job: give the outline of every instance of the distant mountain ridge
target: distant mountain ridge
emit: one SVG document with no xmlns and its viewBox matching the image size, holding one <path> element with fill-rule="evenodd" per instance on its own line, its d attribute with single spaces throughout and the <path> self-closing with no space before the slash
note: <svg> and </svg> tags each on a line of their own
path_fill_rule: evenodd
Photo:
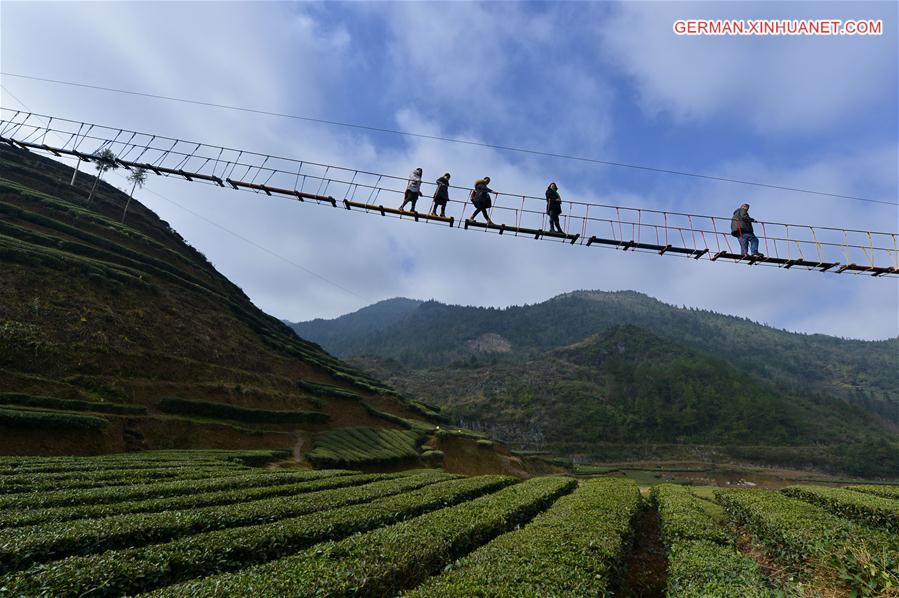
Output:
<svg viewBox="0 0 899 598">
<path fill-rule="evenodd" d="M 422 301 L 403 298 L 397 298 L 380 302 L 333 320 L 317 319 L 306 322 L 300 325 L 295 325 L 285 322 L 299 332 L 297 328 L 301 326 L 308 335 L 321 339 L 318 343 L 325 345 L 339 346 L 342 339 L 359 335 L 376 334 L 388 327 L 401 321 L 420 305 Z"/>
<path fill-rule="evenodd" d="M 421 302 L 405 299 L 386 300 L 333 320 L 319 320 L 291 325 L 300 335 L 314 341 L 341 358 L 370 354 L 395 359 L 410 369 L 441 367 L 473 356 L 467 344 L 487 332 L 506 339 L 512 348 L 504 359 L 524 360 L 534 353 L 567 346 L 612 326 L 631 324 L 688 347 L 709 352 L 765 379 L 800 390 L 811 390 L 864 401 L 890 419 L 899 423 L 899 338 L 882 341 L 846 340 L 819 334 L 809 335 L 779 330 L 741 318 L 701 310 L 671 306 L 637 292 L 579 291 L 560 295 L 542 303 L 502 309 L 445 305 L 434 301 Z"/>
</svg>

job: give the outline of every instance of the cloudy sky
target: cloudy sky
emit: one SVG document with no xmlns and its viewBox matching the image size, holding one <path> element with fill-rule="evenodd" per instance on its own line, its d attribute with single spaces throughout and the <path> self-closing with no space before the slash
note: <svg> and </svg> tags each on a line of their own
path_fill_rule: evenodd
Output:
<svg viewBox="0 0 899 598">
<path fill-rule="evenodd" d="M 403 176 L 420 165 L 429 181 L 448 169 L 464 185 L 489 172 L 496 190 L 541 195 L 549 180 L 556 180 L 565 199 L 726 215 L 745 200 L 758 219 L 896 232 L 897 207 L 612 167 L 50 84 L 11 76 L 30 75 L 333 120 L 878 199 L 897 202 L 897 3 L 878 3 L 676 3 L 158 3 L 14 2 L 0 3 L 2 106 L 120 127 Z M 843 276 L 688 260 L 517 239 L 411 223 L 155 178 L 136 196 L 171 224 L 268 313 L 293 321 L 336 316 L 385 298 L 404 296 L 465 304 L 502 306 L 536 302 L 573 289 L 638 290 L 670 303 L 712 309 L 791 330 L 869 339 L 899 336 L 899 286 L 896 279 Z M 883 19 L 884 34 L 876 37 L 681 37 L 672 33 L 672 22 L 684 18 L 790 18 Z"/>
</svg>

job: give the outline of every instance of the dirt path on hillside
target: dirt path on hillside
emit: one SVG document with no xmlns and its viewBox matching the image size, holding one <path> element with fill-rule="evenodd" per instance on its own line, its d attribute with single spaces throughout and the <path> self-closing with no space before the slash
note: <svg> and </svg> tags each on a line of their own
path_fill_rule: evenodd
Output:
<svg viewBox="0 0 899 598">
<path fill-rule="evenodd" d="M 302 449 L 306 439 L 300 434 L 294 446 L 292 451 L 293 457 L 296 462 L 300 462 L 302 459 Z"/>
</svg>

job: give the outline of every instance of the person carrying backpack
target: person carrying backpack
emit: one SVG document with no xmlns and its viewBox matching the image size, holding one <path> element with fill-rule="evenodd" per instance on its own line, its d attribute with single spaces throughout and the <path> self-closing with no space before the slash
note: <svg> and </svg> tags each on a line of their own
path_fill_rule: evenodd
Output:
<svg viewBox="0 0 899 598">
<path fill-rule="evenodd" d="M 750 257 L 760 258 L 765 256 L 758 251 L 759 241 L 758 237 L 754 233 L 752 223 L 757 222 L 748 215 L 750 204 L 744 203 L 738 209 L 734 211 L 731 222 L 731 234 L 739 240 L 742 257 Z"/>
<path fill-rule="evenodd" d="M 451 175 L 450 173 L 446 173 L 436 180 L 437 187 L 433 196 L 433 201 L 432 208 L 430 213 L 436 216 L 438 207 L 440 208 L 440 216 L 445 218 L 445 209 L 449 200 L 448 189 Z"/>
<path fill-rule="evenodd" d="M 562 201 L 555 182 L 551 182 L 548 187 L 545 194 L 547 203 L 546 212 L 549 216 L 550 226 L 550 232 L 557 232 L 565 235 L 559 221 L 559 217 L 562 211 Z"/>
<path fill-rule="evenodd" d="M 488 224 L 494 224 L 489 216 L 488 210 L 492 205 L 490 193 L 496 193 L 487 186 L 492 179 L 488 176 L 477 180 L 470 196 L 472 202 L 476 209 L 470 218 L 471 221 L 474 221 L 479 213 L 483 213 Z"/>
<path fill-rule="evenodd" d="M 408 180 L 403 202 L 399 209 L 403 210 L 406 205 L 411 202 L 411 211 L 416 212 L 416 203 L 421 194 L 422 172 L 423 172 L 421 168 L 416 168 L 411 174 Z"/>
</svg>

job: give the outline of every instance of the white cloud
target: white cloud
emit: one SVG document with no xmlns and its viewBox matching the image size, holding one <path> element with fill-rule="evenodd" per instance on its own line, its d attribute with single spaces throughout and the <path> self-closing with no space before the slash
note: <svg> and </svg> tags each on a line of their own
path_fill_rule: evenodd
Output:
<svg viewBox="0 0 899 598">
<path fill-rule="evenodd" d="M 586 152 L 602 152 L 614 127 L 609 116 L 612 99 L 611 86 L 604 84 L 600 72 L 578 57 L 569 47 L 570 14 L 563 8 L 535 13 L 535 5 L 508 3 L 460 3 L 401 2 L 381 5 L 389 33 L 393 99 L 399 105 L 416 104 L 426 117 L 460 121 L 475 130 L 502 130 L 509 143 L 553 151 L 576 144 Z"/>
<path fill-rule="evenodd" d="M 641 108 L 652 117 L 664 113 L 682 122 L 746 122 L 767 135 L 817 134 L 845 126 L 845 115 L 883 105 L 882 82 L 885 77 L 896 80 L 895 59 L 896 33 L 889 28 L 895 20 L 895 5 L 866 3 L 716 3 L 655 2 L 621 4 L 601 27 L 602 44 L 610 65 L 623 71 L 636 82 Z M 885 35 L 877 37 L 834 37 L 678 36 L 671 31 L 674 20 L 690 18 L 715 19 L 750 18 L 886 18 Z"/>
<path fill-rule="evenodd" d="M 896 336 L 896 281 L 733 266 L 550 243 L 412 223 L 164 179 L 154 179 L 137 197 L 161 215 L 270 314 L 295 320 L 335 316 L 384 298 L 402 295 L 466 304 L 505 305 L 539 301 L 575 288 L 636 289 L 669 302 L 704 307 L 791 328 L 869 338 Z M 103 84 L 294 113 L 328 115 L 331 99 L 352 93 L 365 102 L 364 82 L 347 78 L 349 69 L 387 56 L 368 56 L 344 23 L 320 19 L 313 10 L 281 4 L 38 4 L 6 4 L 2 28 L 3 70 L 99 82 Z M 536 107 L 523 106 L 496 85 L 515 58 L 509 48 L 539 54 L 543 45 L 556 43 L 558 15 L 530 20 L 517 5 L 407 4 L 366 6 L 392 23 L 384 31 L 399 81 L 412 81 L 426 92 L 419 99 L 398 101 L 386 114 L 399 128 L 480 141 L 481 121 L 495 119 L 519 126 L 522 109 L 541 115 L 560 113 L 517 135 L 547 134 L 547 143 L 588 150 L 611 141 L 608 104 L 615 95 L 599 74 L 587 77 L 581 65 L 556 63 L 564 94 L 538 95 Z M 387 144 L 374 135 L 275 118 L 68 89 L 7 78 L 2 82 L 36 110 L 191 139 L 405 176 L 416 165 L 424 168 L 427 181 L 450 169 L 457 185 L 490 173 L 498 190 L 540 195 L 559 162 L 419 139 Z M 796 165 L 777 167 L 751 157 L 721 164 L 721 174 L 896 198 L 895 146 L 847 150 L 843 156 L 796 157 Z M 708 183 L 674 184 L 660 192 L 607 188 L 602 195 L 572 167 L 557 178 L 564 197 L 654 207 L 677 207 L 727 216 L 734 205 L 734 188 Z M 882 223 L 895 229 L 895 208 L 866 208 L 841 200 L 783 203 L 784 194 L 754 189 L 744 195 L 759 218 L 842 225 Z M 150 191 L 166 196 L 362 296 L 350 295 L 154 196 Z M 21 52 L 39 28 L 52 43 L 53 52 Z M 439 114 L 445 108 L 472 115 L 447 126 Z M 487 83 L 475 102 L 465 89 L 483 80 Z M 531 74 L 536 85 L 546 81 L 542 73 Z M 518 34 L 531 44 L 515 45 Z"/>
</svg>

